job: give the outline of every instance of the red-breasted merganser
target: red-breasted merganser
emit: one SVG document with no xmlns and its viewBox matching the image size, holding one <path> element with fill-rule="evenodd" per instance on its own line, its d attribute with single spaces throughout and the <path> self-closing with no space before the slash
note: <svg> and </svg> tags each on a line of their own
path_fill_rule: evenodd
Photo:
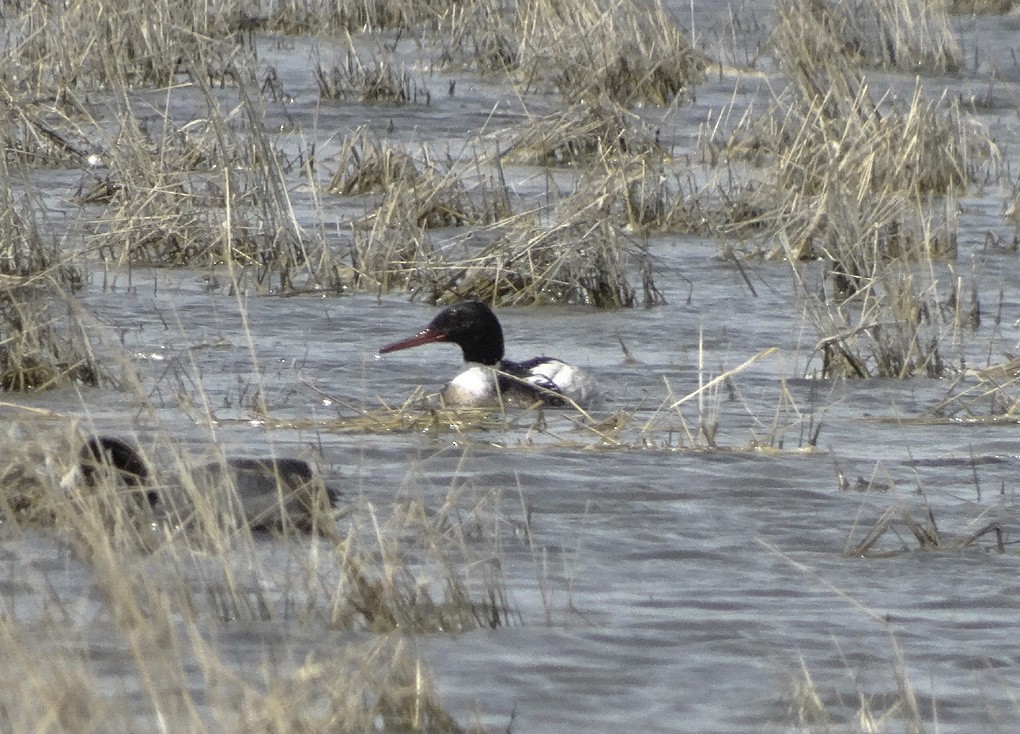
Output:
<svg viewBox="0 0 1020 734">
<path fill-rule="evenodd" d="M 573 402 L 582 407 L 590 406 L 599 399 L 599 390 L 594 377 L 580 369 L 556 359 L 542 356 L 518 363 L 504 359 L 504 341 L 502 328 L 497 317 L 487 305 L 479 301 L 471 300 L 457 303 L 444 309 L 417 335 L 385 346 L 378 351 L 382 354 L 435 342 L 451 342 L 461 347 L 464 359 L 470 366 L 451 380 L 443 389 L 442 396 L 447 405 L 476 407 L 510 402 L 541 403 L 554 406 Z"/>
<path fill-rule="evenodd" d="M 221 462 L 214 462 L 191 468 L 189 478 L 195 489 L 217 503 L 217 509 L 256 530 L 278 530 L 292 528 L 306 532 L 327 519 L 331 508 L 336 505 L 339 492 L 326 484 L 309 463 L 298 458 L 261 458 L 227 457 Z M 83 483 L 86 488 L 96 489 L 106 482 L 129 489 L 140 507 L 144 504 L 175 519 L 186 517 L 194 505 L 187 487 L 177 477 L 165 476 L 157 483 L 138 445 L 118 438 L 102 435 L 89 437 L 80 451 L 78 464 L 63 478 L 60 485 L 69 490 Z"/>
</svg>

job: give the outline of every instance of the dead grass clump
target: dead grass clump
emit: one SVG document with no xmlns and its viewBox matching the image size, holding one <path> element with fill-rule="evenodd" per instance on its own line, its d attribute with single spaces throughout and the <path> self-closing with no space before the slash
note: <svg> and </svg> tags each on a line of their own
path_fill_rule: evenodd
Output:
<svg viewBox="0 0 1020 734">
<path fill-rule="evenodd" d="M 398 184 L 412 184 L 417 181 L 419 174 L 418 167 L 413 157 L 404 151 L 379 138 L 366 127 L 361 127 L 345 139 L 338 154 L 339 166 L 328 186 L 329 193 L 347 196 L 383 192 Z"/>
<path fill-rule="evenodd" d="M 791 266 L 806 315 L 819 333 L 815 351 L 822 359 L 820 374 L 825 377 L 879 377 L 944 376 L 951 367 L 942 350 L 961 330 L 977 325 L 959 315 L 967 310 L 954 286 L 948 290 L 939 284 L 940 261 L 955 261 L 958 216 L 952 195 L 977 178 L 974 160 L 995 154 L 989 139 L 964 120 L 955 104 L 946 109 L 923 98 L 919 87 L 907 107 L 890 98 L 874 105 L 866 88 L 846 68 L 834 64 L 833 80 L 817 79 L 813 68 L 797 76 L 796 97 L 748 128 L 756 130 L 743 150 L 766 167 L 759 181 L 720 194 L 724 205 L 713 211 L 702 195 L 697 202 L 714 231 L 774 245 L 761 254 L 787 259 Z M 806 284 L 807 272 L 797 261 L 827 261 L 826 282 Z M 823 82 L 827 91 L 811 98 L 811 90 Z"/>
<path fill-rule="evenodd" d="M 452 227 L 470 224 L 487 224 L 510 216 L 510 197 L 500 169 L 489 175 L 482 174 L 482 164 L 477 155 L 463 165 L 448 158 L 444 162 L 427 149 L 423 149 L 423 160 L 419 162 L 405 152 L 380 141 L 363 128 L 349 138 L 340 151 L 340 167 L 330 183 L 330 192 L 345 195 L 352 195 L 378 192 L 383 194 L 382 200 L 366 221 L 377 233 L 381 228 L 418 229 Z"/>
<path fill-rule="evenodd" d="M 899 69 L 912 72 L 955 73 L 962 67 L 962 53 L 943 4 L 902 0 L 887 2 L 871 0 L 851 5 L 825 0 L 785 0 L 777 5 L 777 20 L 773 35 L 776 56 L 781 66 L 788 67 L 806 60 L 824 67 L 841 58 L 850 64 Z"/>
<path fill-rule="evenodd" d="M 405 433 L 466 435 L 478 431 L 508 431 L 527 425 L 533 416 L 511 415 L 497 409 L 464 407 L 448 408 L 429 402 L 429 396 L 418 390 L 399 406 L 368 407 L 349 405 L 334 396 L 323 394 L 326 399 L 351 410 L 342 415 L 325 421 L 309 419 L 275 419 L 267 416 L 266 426 L 275 429 L 312 429 L 337 433 L 368 434 L 382 434 Z"/>
<path fill-rule="evenodd" d="M 446 36 L 439 60 L 446 65 L 458 64 L 476 70 L 484 75 L 492 72 L 509 74 L 519 66 L 525 41 L 523 27 L 519 24 L 522 13 L 537 3 L 507 5 L 489 0 L 451 7 L 449 15 L 441 27 Z"/>
<path fill-rule="evenodd" d="M 624 3 L 589 0 L 583 3 L 554 4 L 550 21 L 552 51 L 548 69 L 553 69 L 553 83 L 568 103 L 597 99 L 608 99 L 623 106 L 644 105 L 664 106 L 684 98 L 703 78 L 706 64 L 659 2 L 630 1 Z"/>
<path fill-rule="evenodd" d="M 290 673 L 277 676 L 262 684 L 235 679 L 240 692 L 229 703 L 229 707 L 238 711 L 238 731 L 290 731 L 297 732 L 326 731 L 352 734 L 369 731 L 424 732 L 431 734 L 461 734 L 465 732 L 442 707 L 429 670 L 411 650 L 411 645 L 404 639 L 380 638 L 348 647 L 342 654 L 332 657 L 311 657 Z"/>
<path fill-rule="evenodd" d="M 634 260 L 643 278 L 644 303 L 649 306 L 661 301 L 652 281 L 649 256 L 641 246 L 625 238 L 607 218 L 583 211 L 562 218 L 552 227 L 541 227 L 532 217 L 517 217 L 496 232 L 496 238 L 461 262 L 450 266 L 434 284 L 432 302 L 449 303 L 466 299 L 476 299 L 497 306 L 548 304 L 581 304 L 604 308 L 629 307 L 639 303 L 639 297 L 628 276 Z"/>
<path fill-rule="evenodd" d="M 732 179 L 718 194 L 698 195 L 696 205 L 706 226 L 726 235 L 748 238 L 782 234 L 794 244 L 792 252 L 797 259 L 818 257 L 818 241 L 829 241 L 828 255 L 845 270 L 854 256 L 843 251 L 833 253 L 831 243 L 862 241 L 854 234 L 844 234 L 839 228 L 851 221 L 861 224 L 853 232 L 874 226 L 878 246 L 872 259 L 955 253 L 952 231 L 944 236 L 942 248 L 920 250 L 915 243 L 936 244 L 918 223 L 925 220 L 924 210 L 930 197 L 953 194 L 982 177 L 979 161 L 995 161 L 998 152 L 988 135 L 963 115 L 956 101 L 928 99 L 919 84 L 908 101 L 887 93 L 876 102 L 860 74 L 854 71 L 828 28 L 840 25 L 824 2 L 785 5 L 774 39 L 780 62 L 793 82 L 762 116 L 750 108 L 725 142 L 717 142 L 718 125 L 702 133 L 702 157 L 715 164 L 725 163 L 740 173 L 742 161 L 763 169 L 760 174 Z M 772 256 L 791 256 L 785 247 L 771 249 Z"/>
<path fill-rule="evenodd" d="M 5 153 L 3 165 L 39 168 L 76 168 L 92 165 L 94 160 L 91 140 L 74 121 L 88 115 L 73 95 L 65 94 L 53 99 L 40 99 L 15 87 L 8 87 L 0 78 L 0 139 Z"/>
<path fill-rule="evenodd" d="M 704 76 L 705 61 L 693 50 L 688 39 L 657 0 L 625 0 L 621 2 L 586 0 L 566 4 L 542 0 L 510 6 L 493 0 L 487 0 L 448 15 L 444 27 L 449 38 L 442 59 L 460 62 L 488 71 L 511 71 L 514 79 L 528 88 L 543 84 L 555 88 L 569 104 L 599 104 L 607 102 L 627 107 L 637 105 L 667 105 L 684 98 Z"/>
<path fill-rule="evenodd" d="M 998 522 L 990 522 L 974 531 L 961 536 L 948 536 L 940 531 L 930 505 L 925 508 L 924 516 L 920 521 L 904 506 L 892 506 L 887 509 L 861 540 L 855 542 L 849 536 L 843 552 L 844 557 L 873 557 L 886 558 L 896 556 L 916 550 L 904 541 L 899 529 L 906 528 L 918 551 L 956 551 L 973 546 L 977 547 L 977 542 L 989 534 L 994 538 L 993 549 L 1000 553 L 1005 551 L 1003 532 Z M 883 542 L 889 538 L 893 539 L 894 547 L 884 547 Z"/>
<path fill-rule="evenodd" d="M 96 385 L 109 377 L 97 360 L 73 303 L 60 297 L 63 289 L 53 277 L 45 277 L 22 285 L 9 280 L 0 284 L 0 389 L 11 391 L 39 390 L 72 384 Z"/>
<path fill-rule="evenodd" d="M 8 167 L 0 161 L 0 263 L 0 287 L 16 287 L 23 282 L 31 281 L 32 276 L 44 275 L 57 285 L 62 281 L 73 288 L 79 284 L 80 276 L 73 267 L 61 267 L 56 245 L 45 240 L 35 218 L 35 207 L 28 193 L 22 201 L 15 200 L 10 177 Z M 3 281 L 9 275 L 9 281 Z"/>
<path fill-rule="evenodd" d="M 237 6 L 229 3 L 210 13 L 206 4 L 172 2 L 168 0 L 114 0 L 88 0 L 66 5 L 33 0 L 17 7 L 11 18 L 13 52 L 6 57 L 0 70 L 0 78 L 15 79 L 38 93 L 55 90 L 90 89 L 111 86 L 166 86 L 172 84 L 179 74 L 195 72 L 190 62 L 203 56 L 229 57 L 234 50 L 232 45 L 218 40 L 230 37 L 236 29 Z"/>
<path fill-rule="evenodd" d="M 477 208 L 460 178 L 451 171 L 442 171 L 428 167 L 414 182 L 399 182 L 387 189 L 379 206 L 370 216 L 370 220 L 377 220 L 391 227 L 395 224 L 404 223 L 423 229 L 454 227 L 470 224 L 487 224 L 485 212 Z"/>
<path fill-rule="evenodd" d="M 376 217 L 370 230 L 355 229 L 350 250 L 351 265 L 349 274 L 338 274 L 346 286 L 357 290 L 386 292 L 412 290 L 420 286 L 422 279 L 441 258 L 434 250 L 424 230 L 411 224 L 392 226 Z"/>
<path fill-rule="evenodd" d="M 628 224 L 638 229 L 651 230 L 660 230 L 669 228 L 671 224 L 671 213 L 682 207 L 682 199 L 678 190 L 670 187 L 663 173 L 652 170 L 632 177 L 627 180 L 624 201 L 625 218 Z"/>
<path fill-rule="evenodd" d="M 901 379 L 915 376 L 944 377 L 952 367 L 942 352 L 945 344 L 958 328 L 969 328 L 954 319 L 959 305 L 954 299 L 940 300 L 938 279 L 933 272 L 913 269 L 904 263 L 889 263 L 865 277 L 851 280 L 840 274 L 830 289 L 806 282 L 804 269 L 794 266 L 794 272 L 807 318 L 814 324 L 819 337 L 813 352 L 821 358 L 820 378 L 858 378 L 881 377 Z"/>
<path fill-rule="evenodd" d="M 366 65 L 354 50 L 347 54 L 346 62 L 326 69 L 320 64 L 316 65 L 316 76 L 321 100 L 351 100 L 364 103 L 402 104 L 431 104 L 431 94 L 424 80 L 420 77 L 413 79 L 410 71 L 402 66 L 398 68 L 388 59 L 374 59 Z"/>
<path fill-rule="evenodd" d="M 583 104 L 569 107 L 560 113 L 542 117 L 531 117 L 514 130 L 503 154 L 506 161 L 519 164 L 549 166 L 581 165 L 611 161 L 622 156 L 661 155 L 655 136 L 644 129 L 632 114 L 615 105 L 596 105 Z"/>
<path fill-rule="evenodd" d="M 1020 359 L 1009 355 L 1005 361 L 978 368 L 963 370 L 948 388 L 942 400 L 927 412 L 926 416 L 919 420 L 925 422 L 942 423 L 963 421 L 988 424 L 1015 424 L 1020 416 Z"/>
<path fill-rule="evenodd" d="M 661 159 L 645 155 L 638 155 L 627 158 L 621 157 L 605 162 L 603 169 L 594 166 L 584 172 L 580 179 L 577 192 L 570 197 L 609 214 L 621 224 L 641 232 L 692 231 L 697 227 L 692 220 L 698 215 L 688 207 L 677 173 L 671 173 Z"/>
<path fill-rule="evenodd" d="M 28 624 L 8 614 L 0 624 L 0 649 L 10 664 L 0 675 L 2 686 L 0 697 L 4 726 L 13 731 L 100 731 L 114 728 L 128 730 L 132 728 L 124 709 L 110 702 L 103 693 L 101 684 L 85 656 L 62 650 L 54 638 L 62 638 L 66 635 L 53 624 L 51 629 Z"/>
<path fill-rule="evenodd" d="M 218 202 L 209 193 L 210 178 L 195 171 L 195 167 L 204 157 L 177 157 L 174 143 L 183 133 L 169 120 L 164 120 L 159 130 L 149 130 L 139 125 L 133 114 L 126 112 L 121 118 L 119 128 L 103 156 L 108 166 L 106 174 L 100 178 L 92 177 L 91 185 L 81 190 L 79 201 L 84 205 L 106 205 L 106 211 L 90 238 L 90 244 L 107 260 L 117 263 L 124 261 L 164 266 L 176 266 L 221 260 L 231 252 L 214 205 Z"/>
<path fill-rule="evenodd" d="M 835 190 L 839 196 L 851 196 L 865 206 L 868 199 L 885 199 L 903 194 L 916 198 L 955 193 L 982 177 L 978 162 L 997 159 L 996 148 L 986 133 L 965 118 L 955 102 L 927 100 L 918 86 L 908 104 L 888 95 L 878 104 L 873 103 L 866 87 L 859 86 L 851 99 L 838 98 L 831 92 L 813 99 L 780 97 L 764 116 L 746 115 L 727 142 L 721 146 L 702 137 L 702 151 L 710 160 L 747 161 L 764 168 L 760 181 L 725 196 L 730 201 L 740 201 L 757 214 L 755 219 L 768 225 L 800 216 L 812 219 L 812 226 L 824 225 L 816 211 Z"/>
<path fill-rule="evenodd" d="M 737 128 L 754 131 L 742 141 L 739 134 L 726 147 L 728 154 L 765 165 L 753 183 L 738 183 L 720 194 L 723 206 L 713 211 L 703 195 L 697 202 L 714 231 L 774 245 L 761 253 L 790 262 L 808 319 L 814 323 L 820 337 L 815 349 L 821 356 L 823 377 L 881 377 L 943 376 L 948 366 L 940 346 L 970 322 L 959 319 L 958 299 L 944 293 L 935 274 L 941 261 L 955 260 L 958 216 L 952 196 L 979 177 L 976 161 L 996 158 L 990 138 L 963 118 L 957 104 L 926 100 L 919 85 L 908 104 L 888 95 L 876 104 L 866 86 L 841 57 L 815 59 L 815 50 L 792 49 L 802 55 L 785 59 L 794 81 L 789 97 L 777 99 L 772 111 L 756 122 L 750 112 Z M 830 284 L 805 286 L 800 260 L 827 260 Z"/>
<path fill-rule="evenodd" d="M 143 125 L 125 99 L 119 127 L 102 155 L 109 165 L 109 176 L 81 197 L 83 201 L 107 202 L 106 210 L 94 226 L 88 242 L 107 259 L 119 263 L 127 261 L 159 266 L 212 265 L 229 262 L 252 267 L 260 285 L 276 272 L 282 289 L 291 288 L 299 268 L 308 262 L 303 233 L 295 219 L 281 159 L 267 133 L 258 85 L 250 69 L 233 69 L 239 104 L 227 117 L 208 85 L 198 85 L 207 107 L 203 122 L 182 128 L 161 114 L 154 124 Z"/>
<path fill-rule="evenodd" d="M 423 26 L 430 27 L 456 4 L 447 0 L 366 0 L 359 2 L 342 2 L 315 0 L 287 0 L 270 4 L 263 17 L 256 19 L 262 28 L 290 35 L 334 34 L 340 32 L 351 32 L 389 30 L 402 31 L 419 29 Z"/>
</svg>

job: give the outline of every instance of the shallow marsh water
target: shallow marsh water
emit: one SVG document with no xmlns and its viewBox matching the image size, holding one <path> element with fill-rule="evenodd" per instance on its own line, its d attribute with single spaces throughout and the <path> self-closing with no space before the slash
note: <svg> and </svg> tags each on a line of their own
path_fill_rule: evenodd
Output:
<svg viewBox="0 0 1020 734">
<path fill-rule="evenodd" d="M 418 493 L 436 507 L 457 482 L 499 497 L 501 568 L 520 623 L 490 631 L 417 636 L 415 644 L 436 672 L 443 701 L 459 721 L 515 731 L 783 731 L 797 728 L 788 687 L 807 669 L 836 722 L 852 722 L 863 695 L 880 702 L 898 697 L 898 651 L 924 717 L 940 732 L 1014 731 L 1020 721 L 1020 643 L 1017 639 L 1020 439 L 1016 427 L 916 421 L 947 395 L 948 380 L 834 382 L 809 379 L 819 367 L 813 326 L 800 316 L 787 264 L 746 263 L 756 296 L 713 241 L 662 235 L 649 243 L 667 305 L 647 310 L 508 309 L 501 312 L 511 357 L 549 353 L 591 368 L 607 386 L 606 416 L 617 409 L 650 420 L 668 397 L 664 377 L 678 398 L 699 387 L 699 358 L 707 375 L 718 374 L 769 348 L 780 350 L 737 375 L 718 393 L 719 448 L 683 448 L 678 434 L 651 433 L 648 447 L 606 447 L 555 410 L 536 431 L 529 415 L 507 430 L 375 434 L 329 430 L 329 421 L 351 405 L 400 404 L 420 384 L 432 391 L 459 368 L 458 350 L 441 345 L 377 358 L 379 346 L 417 331 L 436 310 L 398 295 L 239 297 L 206 272 L 135 270 L 104 290 L 98 265 L 80 299 L 114 332 L 142 371 L 160 424 L 199 453 L 216 441 L 229 453 L 296 453 L 314 446 L 330 479 L 348 495 L 383 505 L 400 492 Z M 510 89 L 458 75 L 457 95 L 446 99 L 447 77 L 428 76 L 435 101 L 428 109 L 319 104 L 308 65 L 311 43 L 262 39 L 260 58 L 277 66 L 292 101 L 287 109 L 306 137 L 328 141 L 365 122 L 413 144 L 465 145 L 470 136 L 523 114 Z M 1008 241 L 1013 232 L 1000 218 L 1007 187 L 990 186 L 962 203 L 959 272 L 975 270 L 987 321 L 960 351 L 973 364 L 1002 361 L 1017 346 L 1020 293 L 1015 251 L 985 244 L 989 232 Z M 47 614 L 44 588 L 82 601 L 74 613 L 88 618 L 90 599 L 84 566 L 47 533 L 9 533 L 2 547 L 5 611 L 27 619 Z M 993 67 L 998 104 L 980 114 L 1015 168 L 1019 137 L 1015 18 L 960 20 L 964 49 L 984 60 L 970 76 L 935 81 L 964 96 L 986 88 Z M 261 671 L 344 643 L 348 637 L 280 616 L 271 623 L 222 623 L 215 636 L 237 670 Z M 919 519 L 929 506 L 942 533 L 963 538 L 993 521 L 1001 525 L 1007 549 L 996 553 L 991 535 L 960 551 L 921 552 L 909 535 L 882 547 L 910 551 L 887 558 L 843 557 L 889 507 L 902 504 Z M 123 393 L 84 389 L 4 399 L 31 407 L 84 415 L 103 431 L 152 431 L 154 420 Z M 679 155 L 692 153 L 694 136 L 709 110 L 767 100 L 761 78 L 710 77 L 692 106 L 660 114 Z M 121 664 L 127 654 L 99 630 L 86 655 L 113 690 L 135 691 Z M 353 211 L 295 184 L 299 219 L 343 222 Z M 543 171 L 524 168 L 507 171 L 521 200 L 546 196 L 549 179 Z M 250 410 L 257 389 L 276 419 L 307 419 L 316 425 L 266 431 Z M 292 552 L 262 538 L 256 548 L 276 581 L 285 577 Z M 784 390 L 798 410 L 822 424 L 817 449 L 806 447 L 807 424 L 783 406 Z M 55 208 L 67 206 L 75 180 L 50 171 Z M 211 435 L 202 405 L 181 409 L 181 394 L 199 386 L 216 421 Z M 700 8 L 702 28 L 726 15 L 713 4 Z M 697 427 L 697 401 L 690 402 L 683 417 Z M 782 446 L 751 448 L 776 435 Z M 636 361 L 625 360 L 621 340 Z"/>
</svg>

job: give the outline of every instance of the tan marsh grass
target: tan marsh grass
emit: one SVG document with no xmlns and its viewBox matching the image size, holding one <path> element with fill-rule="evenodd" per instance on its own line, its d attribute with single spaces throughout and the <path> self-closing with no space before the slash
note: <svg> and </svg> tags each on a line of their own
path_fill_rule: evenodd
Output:
<svg viewBox="0 0 1020 734">
<path fill-rule="evenodd" d="M 900 0 L 889 2 L 870 0 L 850 6 L 825 0 L 787 0 L 778 4 L 778 21 L 774 30 L 778 41 L 777 55 L 782 63 L 802 58 L 801 49 L 813 47 L 812 59 L 826 65 L 836 58 L 845 59 L 849 64 L 901 69 L 908 72 L 952 73 L 962 68 L 962 52 L 950 24 L 945 4 Z M 791 43 L 799 48 L 791 50 Z"/>
<path fill-rule="evenodd" d="M 569 105 L 612 103 L 624 106 L 643 105 L 663 106 L 685 101 L 704 76 L 705 60 L 691 48 L 690 41 L 657 0 L 627 0 L 612 2 L 589 0 L 567 4 L 538 0 L 508 7 L 495 0 L 482 0 L 463 10 L 454 10 L 443 20 L 449 29 L 441 59 L 474 67 L 483 72 L 509 72 L 513 83 L 523 92 L 546 88 L 555 89 Z"/>
<path fill-rule="evenodd" d="M 67 5 L 56 5 L 40 0 L 33 0 L 18 6 L 11 19 L 10 52 L 0 64 L 0 79 L 17 79 L 40 95 L 50 90 L 96 89 L 111 86 L 165 86 L 174 82 L 179 75 L 203 76 L 208 70 L 192 63 L 203 56 L 214 56 L 221 67 L 233 52 L 233 44 L 228 39 L 235 33 L 240 4 L 225 2 L 212 7 L 205 3 L 158 0 L 86 0 Z"/>
<path fill-rule="evenodd" d="M 397 66 L 387 58 L 374 58 L 367 62 L 363 62 L 357 52 L 352 50 L 348 53 L 345 61 L 328 67 L 317 64 L 315 76 L 319 89 L 320 98 L 324 100 L 346 100 L 359 102 L 401 105 L 406 104 L 431 104 L 431 94 L 424 80 L 403 66 Z"/>
<path fill-rule="evenodd" d="M 508 163 L 551 166 L 586 165 L 606 162 L 622 157 L 627 159 L 639 155 L 662 155 L 653 132 L 647 129 L 634 114 L 619 106 L 599 104 L 580 104 L 546 116 L 529 116 L 527 120 L 509 131 L 510 139 L 501 147 L 504 160 Z"/>
<path fill-rule="evenodd" d="M 382 139 L 366 127 L 360 127 L 344 138 L 337 156 L 339 165 L 328 185 L 328 191 L 336 195 L 347 196 L 381 193 L 400 183 L 413 184 L 419 179 L 419 166 L 413 156 Z"/>
<path fill-rule="evenodd" d="M 125 96 L 122 101 L 117 129 L 105 143 L 102 156 L 109 172 L 81 197 L 82 203 L 105 204 L 105 211 L 91 223 L 87 244 L 109 263 L 131 263 L 167 267 L 223 264 L 229 260 L 251 266 L 258 284 L 265 284 L 275 273 L 283 290 L 291 287 L 308 266 L 307 236 L 295 220 L 281 158 L 267 132 L 258 84 L 250 69 L 235 69 L 236 108 L 228 114 L 207 83 L 195 85 L 208 116 L 185 127 L 160 114 L 155 123 L 143 124 Z"/>
<path fill-rule="evenodd" d="M 582 304 L 603 308 L 631 307 L 639 302 L 638 292 L 630 282 L 630 274 L 649 262 L 641 245 L 630 240 L 607 219 L 581 209 L 549 227 L 540 226 L 531 216 L 520 216 L 496 227 L 492 240 L 466 259 L 448 266 L 430 299 L 439 304 L 472 298 L 498 306 L 563 303 Z M 651 306 L 657 293 L 651 283 L 650 270 L 643 270 L 647 285 L 643 293 Z"/>
</svg>

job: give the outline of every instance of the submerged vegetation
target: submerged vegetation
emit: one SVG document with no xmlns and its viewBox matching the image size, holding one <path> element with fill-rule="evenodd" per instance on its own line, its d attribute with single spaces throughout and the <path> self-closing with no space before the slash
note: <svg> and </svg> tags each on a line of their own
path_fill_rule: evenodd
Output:
<svg viewBox="0 0 1020 734">
<path fill-rule="evenodd" d="M 800 405 L 782 377 L 777 404 L 766 407 L 741 391 L 743 373 L 780 350 L 738 353 L 736 368 L 706 364 L 699 344 L 696 389 L 680 390 L 663 367 L 661 386 L 607 412 L 451 412 L 418 392 L 400 406 L 354 404 L 323 394 L 323 405 L 344 406 L 329 418 L 293 414 L 266 398 L 266 371 L 247 324 L 246 298 L 260 293 L 296 297 L 391 293 L 438 305 L 471 298 L 506 307 L 660 308 L 678 289 L 656 254 L 692 235 L 718 243 L 718 266 L 755 292 L 746 265 L 753 262 L 811 332 L 796 377 L 829 380 L 947 378 L 946 398 L 917 421 L 1014 424 L 1020 417 L 1020 368 L 1013 353 L 992 357 L 1002 316 L 980 351 L 971 343 L 989 332 L 978 267 L 962 261 L 979 247 L 960 233 L 966 198 L 984 189 L 1007 192 L 984 249 L 1013 252 L 1020 242 L 1020 187 L 976 111 L 1002 97 L 961 94 L 943 76 L 974 71 L 947 14 L 1016 12 L 1016 2 L 943 3 L 780 0 L 741 69 L 659 0 L 527 0 L 222 3 L 30 0 L 6 4 L 0 68 L 0 392 L 28 403 L 45 390 L 118 389 L 143 424 L 171 479 L 192 493 L 193 514 L 174 523 L 139 510 L 138 492 L 109 481 L 84 491 L 63 485 L 92 418 L 15 403 L 0 464 L 0 517 L 12 533 L 39 533 L 68 549 L 87 584 L 57 591 L 43 575 L 26 581 L 46 609 L 41 615 L 0 614 L 0 649 L 11 662 L 0 696 L 0 721 L 10 730 L 171 729 L 461 732 L 465 725 L 444 708 L 416 640 L 526 623 L 502 577 L 506 544 L 519 543 L 543 566 L 527 520 L 514 520 L 500 488 L 481 490 L 459 475 L 437 500 L 413 473 L 385 504 L 354 493 L 307 538 L 286 527 L 270 539 L 224 518 L 231 494 L 214 503 L 189 481 L 193 460 L 159 417 L 173 409 L 218 439 L 238 404 L 252 407 L 239 419 L 266 431 L 371 435 L 424 434 L 439 443 L 525 451 L 817 453 L 827 406 Z M 138 297 L 136 268 L 187 269 L 236 300 L 250 358 L 235 404 L 212 405 L 196 362 L 164 364 L 161 353 L 123 350 L 125 325 L 89 312 L 80 296 L 100 287 Z M 992 521 L 952 536 L 897 503 L 842 550 L 849 559 L 978 547 L 1006 552 L 1003 527 Z M 295 625 L 329 641 L 300 661 L 274 659 L 259 673 L 232 659 L 219 634 L 265 622 Z M 807 730 L 829 730 L 829 712 L 806 667 L 790 695 L 795 719 Z M 111 693 L 89 656 L 99 626 L 114 641 L 134 693 Z M 687 110 L 711 77 L 734 81 L 732 101 L 713 108 L 699 130 Z M 913 731 L 923 719 L 908 682 L 898 677 L 891 706 Z M 884 715 L 864 695 L 860 719 L 870 731 Z M 296 47 L 307 54 L 298 72 L 273 65 Z M 738 430 L 724 424 L 724 404 L 748 417 Z M 761 85 L 746 108 L 735 107 L 752 85 Z M 734 48 L 744 19 L 729 19 Z M 181 315 L 155 317 L 167 332 Z"/>
</svg>

